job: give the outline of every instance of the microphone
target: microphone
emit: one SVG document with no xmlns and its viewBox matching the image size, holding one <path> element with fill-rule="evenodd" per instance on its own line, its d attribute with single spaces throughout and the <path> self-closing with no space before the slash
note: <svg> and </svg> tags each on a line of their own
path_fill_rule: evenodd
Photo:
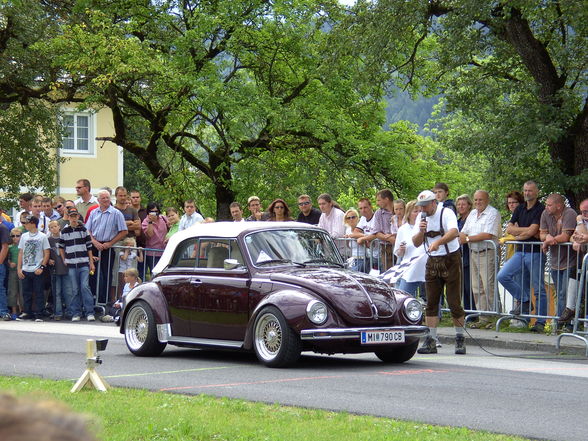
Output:
<svg viewBox="0 0 588 441">
<path fill-rule="evenodd" d="M 427 220 L 426 219 L 427 215 L 424 211 L 422 212 L 421 213 L 421 221 Z"/>
</svg>

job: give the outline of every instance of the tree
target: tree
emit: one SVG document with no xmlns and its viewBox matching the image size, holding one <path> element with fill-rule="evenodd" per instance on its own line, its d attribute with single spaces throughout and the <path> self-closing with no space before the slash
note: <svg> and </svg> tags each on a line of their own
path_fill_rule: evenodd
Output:
<svg viewBox="0 0 588 441">
<path fill-rule="evenodd" d="M 320 150 L 331 156 L 349 157 L 358 140 L 371 138 L 383 121 L 381 106 L 357 80 L 358 59 L 330 57 L 328 42 L 330 23 L 338 18 L 341 10 L 337 2 L 308 0 L 295 3 L 241 0 L 204 2 L 187 0 L 152 2 L 137 0 L 119 2 L 97 1 L 80 2 L 75 12 L 83 16 L 82 20 L 64 27 L 61 36 L 47 43 L 45 50 L 54 55 L 55 67 L 62 67 L 73 82 L 85 84 L 81 91 L 87 106 L 102 105 L 113 109 L 115 136 L 108 139 L 138 157 L 160 184 L 168 186 L 185 171 L 202 174 L 213 184 L 218 219 L 230 219 L 228 206 L 235 198 L 235 168 L 241 161 L 252 160 L 270 152 L 289 152 L 303 156 L 310 150 Z"/>
<path fill-rule="evenodd" d="M 14 202 L 22 186 L 41 190 L 46 193 L 52 193 L 56 185 L 56 167 L 59 161 L 56 154 L 61 138 L 61 128 L 58 117 L 58 108 L 54 105 L 61 100 L 73 100 L 74 83 L 64 84 L 59 98 L 52 96 L 54 86 L 59 78 L 59 72 L 51 67 L 49 61 L 36 46 L 38 42 L 52 38 L 57 32 L 59 20 L 67 11 L 66 2 L 14 0 L 0 2 L 0 164 L 1 188 L 4 198 L 1 202 L 7 206 Z"/>
<path fill-rule="evenodd" d="M 356 26 L 347 33 L 356 54 L 363 53 L 367 64 L 372 67 L 372 80 L 379 81 L 390 78 L 415 92 L 434 94 L 442 92 L 445 97 L 443 110 L 447 113 L 437 133 L 441 142 L 466 152 L 482 152 L 490 159 L 489 180 L 510 188 L 519 187 L 524 180 L 534 178 L 544 184 L 548 191 L 563 190 L 572 201 L 588 196 L 588 79 L 586 67 L 588 60 L 588 10 L 583 2 L 520 0 L 508 2 L 489 2 L 481 0 L 420 0 L 409 2 L 398 0 L 380 0 L 376 3 L 360 1 L 342 26 L 348 30 L 352 21 Z"/>
</svg>

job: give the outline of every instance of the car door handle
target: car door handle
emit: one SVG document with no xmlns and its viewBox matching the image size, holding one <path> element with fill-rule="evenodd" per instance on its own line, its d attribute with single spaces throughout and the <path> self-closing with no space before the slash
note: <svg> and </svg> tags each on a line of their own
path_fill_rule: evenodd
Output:
<svg viewBox="0 0 588 441">
<path fill-rule="evenodd" d="M 193 285 L 201 285 L 202 283 L 203 282 L 199 279 L 191 279 L 190 283 Z"/>
</svg>

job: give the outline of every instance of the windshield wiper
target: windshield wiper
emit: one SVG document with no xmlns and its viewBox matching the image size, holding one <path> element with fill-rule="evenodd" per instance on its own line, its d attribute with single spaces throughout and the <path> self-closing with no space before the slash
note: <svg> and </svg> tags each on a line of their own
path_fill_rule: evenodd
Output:
<svg viewBox="0 0 588 441">
<path fill-rule="evenodd" d="M 272 263 L 290 263 L 301 266 L 306 266 L 302 263 L 293 261 L 289 259 L 271 259 L 269 260 L 265 260 L 260 262 L 256 262 L 256 265 L 259 266 Z"/>
<path fill-rule="evenodd" d="M 303 262 L 305 264 L 314 263 L 318 263 L 322 262 L 330 264 L 343 268 L 344 266 L 343 264 L 324 258 L 316 258 L 318 259 L 313 259 Z"/>
</svg>

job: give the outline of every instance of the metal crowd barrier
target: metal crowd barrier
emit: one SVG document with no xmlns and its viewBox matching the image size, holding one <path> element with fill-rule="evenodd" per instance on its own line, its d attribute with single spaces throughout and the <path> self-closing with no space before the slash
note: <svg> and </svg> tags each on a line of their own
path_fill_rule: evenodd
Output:
<svg viewBox="0 0 588 441">
<path fill-rule="evenodd" d="M 556 340 L 556 348 L 560 349 L 561 340 L 566 337 L 571 337 L 583 341 L 586 346 L 586 355 L 588 358 L 588 311 L 585 312 L 582 318 L 581 315 L 582 301 L 585 309 L 586 308 L 588 297 L 588 279 L 587 275 L 588 265 L 588 253 L 583 257 L 577 293 L 575 300 L 575 313 L 572 332 L 566 332 L 559 335 Z"/>
<path fill-rule="evenodd" d="M 495 317 L 501 314 L 505 299 L 501 298 L 496 277 L 499 270 L 500 254 L 500 249 L 497 242 L 489 240 L 468 243 L 467 247 L 462 246 L 462 272 L 463 278 L 462 291 L 464 307 L 466 314 L 466 322 L 478 317 L 482 322 L 489 316 Z"/>
<path fill-rule="evenodd" d="M 121 297 L 124 284 L 124 280 L 123 271 L 129 267 L 137 268 L 139 274 L 139 278 L 143 281 L 149 280 L 151 276 L 151 271 L 158 261 L 160 256 L 151 256 L 147 254 L 163 253 L 163 250 L 159 249 L 121 246 L 117 245 L 98 253 L 98 260 L 95 264 L 96 270 L 94 275 L 90 277 L 90 287 L 95 300 L 95 308 L 101 310 L 104 315 L 108 307 Z M 121 255 L 126 252 L 131 257 L 131 262 L 121 264 Z"/>
<path fill-rule="evenodd" d="M 357 244 L 357 239 L 353 238 L 336 238 L 334 240 L 345 261 L 353 257 L 355 265 L 354 269 L 367 273 L 383 273 L 395 264 L 395 257 L 393 253 L 394 246 L 387 242 L 375 239 L 367 246 Z"/>
<path fill-rule="evenodd" d="M 552 256 L 550 251 L 543 253 L 541 249 L 542 242 L 507 241 L 504 248 L 509 245 L 514 245 L 519 247 L 510 259 L 504 262 L 501 270 L 507 266 L 512 258 L 519 259 L 527 259 L 529 268 L 525 267 L 521 262 L 518 266 L 519 270 L 515 274 L 510 283 L 515 283 L 512 288 L 521 292 L 524 296 L 528 296 L 528 303 L 526 302 L 520 307 L 520 311 L 515 311 L 517 308 L 513 301 L 513 308 L 508 312 L 509 308 L 500 313 L 500 317 L 496 324 L 497 332 L 501 322 L 507 319 L 521 321 L 526 324 L 532 319 L 544 322 L 550 320 L 555 323 L 565 308 L 569 282 L 570 278 L 576 279 L 579 259 L 570 242 L 562 243 L 557 246 L 557 256 Z M 497 276 L 497 281 L 504 292 L 505 304 L 515 300 L 508 292 L 508 287 L 502 286 Z M 552 326 L 552 334 L 556 334 L 556 326 Z M 557 265 L 552 266 L 553 259 Z M 539 293 L 535 292 L 539 287 Z M 512 261 L 511 265 L 517 262 Z"/>
<path fill-rule="evenodd" d="M 557 248 L 556 262 L 565 262 L 570 267 L 568 272 L 557 278 L 560 268 L 551 268 L 551 255 L 538 251 L 531 264 L 530 272 L 520 264 L 516 277 L 519 291 L 529 293 L 529 307 L 517 314 L 509 312 L 513 306 L 513 299 L 509 292 L 498 282 L 498 274 L 507 262 L 500 268 L 501 254 L 504 254 L 508 245 L 521 245 L 525 253 L 531 252 L 531 247 L 541 247 L 542 242 L 528 242 L 508 241 L 501 247 L 494 241 L 488 240 L 469 244 L 469 268 L 464 268 L 464 281 L 468 278 L 471 283 L 464 283 L 462 293 L 465 304 L 471 306 L 465 309 L 467 322 L 475 318 L 498 318 L 495 325 L 498 332 L 501 322 L 508 319 L 521 321 L 527 324 L 531 319 L 552 320 L 555 324 L 566 303 L 569 279 L 580 278 L 576 295 L 566 304 L 571 305 L 575 303 L 575 317 L 573 321 L 573 331 L 559 335 L 557 343 L 558 347 L 560 339 L 568 335 L 583 340 L 588 345 L 587 332 L 580 330 L 580 323 L 588 327 L 588 319 L 580 317 L 582 299 L 586 305 L 588 295 L 587 256 L 583 258 L 581 271 L 578 275 L 579 259 L 572 250 L 571 243 L 560 244 Z M 124 283 L 120 270 L 120 253 L 127 251 L 137 254 L 136 267 L 143 282 L 150 279 L 150 271 L 159 259 L 147 255 L 164 250 L 147 248 L 115 246 L 109 250 L 99 253 L 100 260 L 96 264 L 96 274 L 90 278 L 91 289 L 96 301 L 95 306 L 104 310 L 121 296 Z M 353 258 L 353 268 L 361 272 L 376 274 L 383 273 L 396 263 L 392 244 L 375 239 L 368 246 L 358 245 L 355 238 L 337 238 L 336 244 L 345 259 Z M 532 274 L 539 278 L 546 293 L 545 299 L 535 293 Z M 538 314 L 542 310 L 546 310 L 546 314 Z M 423 300 L 425 295 L 421 293 Z"/>
</svg>

